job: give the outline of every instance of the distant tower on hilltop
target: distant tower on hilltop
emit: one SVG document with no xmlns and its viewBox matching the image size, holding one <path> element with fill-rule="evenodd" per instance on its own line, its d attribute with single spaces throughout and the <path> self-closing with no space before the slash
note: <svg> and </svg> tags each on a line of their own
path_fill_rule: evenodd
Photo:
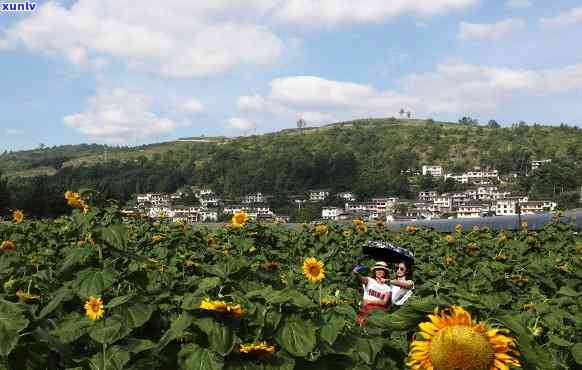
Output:
<svg viewBox="0 0 582 370">
<path fill-rule="evenodd" d="M 297 127 L 302 134 L 303 130 L 307 125 L 307 122 L 302 118 L 300 118 L 297 122 Z"/>
</svg>

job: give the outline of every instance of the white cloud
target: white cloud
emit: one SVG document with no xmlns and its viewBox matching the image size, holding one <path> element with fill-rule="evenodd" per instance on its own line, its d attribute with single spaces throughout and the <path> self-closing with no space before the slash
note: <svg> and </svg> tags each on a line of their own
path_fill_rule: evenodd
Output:
<svg viewBox="0 0 582 370">
<path fill-rule="evenodd" d="M 541 26 L 547 28 L 560 28 L 569 26 L 577 24 L 582 24 L 582 6 L 580 6 L 567 11 L 562 13 L 555 17 L 549 18 L 542 18 L 540 21 Z"/>
<path fill-rule="evenodd" d="M 508 7 L 512 7 L 516 8 L 523 7 L 529 7 L 533 5 L 531 1 L 529 0 L 507 0 L 505 4 Z"/>
<path fill-rule="evenodd" d="M 12 128 L 8 128 L 6 129 L 5 130 L 5 134 L 10 135 L 21 135 L 25 132 L 24 131 L 17 129 Z"/>
<path fill-rule="evenodd" d="M 137 139 L 145 139 L 168 134 L 180 125 L 171 119 L 159 116 L 154 111 L 155 106 L 153 97 L 132 93 L 124 89 L 114 89 L 112 90 L 100 90 L 95 96 L 90 98 L 88 102 L 89 107 L 85 112 L 68 115 L 63 118 L 63 122 L 67 126 L 75 129 L 85 136 L 98 141 L 122 144 Z"/>
<path fill-rule="evenodd" d="M 520 19 L 513 19 L 512 18 L 504 20 L 498 22 L 489 24 L 485 23 L 482 24 L 463 22 L 460 25 L 459 38 L 463 40 L 472 39 L 497 39 L 510 33 L 516 31 L 525 27 L 525 22 Z"/>
<path fill-rule="evenodd" d="M 418 0 L 414 1 L 406 0 L 362 0 L 358 1 L 348 0 L 286 0 L 279 3 L 283 4 L 274 11 L 273 17 L 276 22 L 294 25 L 301 25 L 309 28 L 332 27 L 344 24 L 371 23 L 378 23 L 390 18 L 406 15 L 426 17 L 445 13 L 470 7 L 478 3 L 478 0 Z"/>
<path fill-rule="evenodd" d="M 290 125 L 297 119 L 303 117 L 312 125 L 357 118 L 398 116 L 399 109 L 411 110 L 420 116 L 429 116 L 440 113 L 448 114 L 477 113 L 487 114 L 494 113 L 502 106 L 512 101 L 527 98 L 577 92 L 582 89 L 582 64 L 553 69 L 535 70 L 502 68 L 474 65 L 451 61 L 439 65 L 436 71 L 429 73 L 411 74 L 402 79 L 401 87 L 396 90 L 379 90 L 371 86 L 342 81 L 327 80 L 316 76 L 299 76 L 279 78 L 272 81 L 269 94 L 265 97 L 258 95 L 241 96 L 237 103 L 238 109 L 258 121 L 272 122 L 277 119 Z"/>
<path fill-rule="evenodd" d="M 227 127 L 231 129 L 242 131 L 245 131 L 254 129 L 258 126 L 257 125 L 256 123 L 245 118 L 235 117 L 229 119 Z"/>
<path fill-rule="evenodd" d="M 199 100 L 195 98 L 191 98 L 183 103 L 179 108 L 180 111 L 186 113 L 198 113 L 204 110 L 204 106 L 203 105 Z"/>
<path fill-rule="evenodd" d="M 210 2 L 187 2 L 176 0 L 165 1 L 163 7 L 159 1 L 147 0 L 138 2 L 127 0 L 78 0 L 68 7 L 53 1 L 45 3 L 34 13 L 5 31 L 4 39 L 0 43 L 4 47 L 22 44 L 32 50 L 61 55 L 75 65 L 82 65 L 94 63 L 102 64 L 107 61 L 122 61 L 132 70 L 143 70 L 169 77 L 204 77 L 223 73 L 243 64 L 268 64 L 277 61 L 283 52 L 283 42 L 266 26 L 251 21 L 271 7 L 271 0 L 249 0 L 234 2 L 223 0 L 214 0 Z"/>
</svg>

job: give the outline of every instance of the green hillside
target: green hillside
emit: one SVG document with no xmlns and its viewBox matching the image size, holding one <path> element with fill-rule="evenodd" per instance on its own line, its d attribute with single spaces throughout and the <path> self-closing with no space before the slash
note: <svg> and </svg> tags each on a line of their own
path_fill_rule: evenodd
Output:
<svg viewBox="0 0 582 370">
<path fill-rule="evenodd" d="M 564 125 L 557 127 L 520 124 L 505 128 L 491 128 L 478 125 L 388 118 L 384 119 L 363 119 L 301 130 L 290 129 L 268 134 L 234 138 L 194 138 L 130 148 L 118 148 L 95 145 L 66 146 L 3 154 L 0 158 L 0 170 L 7 176 L 10 192 L 9 206 L 28 208 L 39 214 L 52 213 L 63 207 L 61 199 L 48 200 L 65 190 L 86 187 L 95 188 L 110 197 L 125 201 L 138 191 L 173 191 L 187 185 L 208 185 L 226 196 L 235 196 L 254 191 L 281 194 L 299 193 L 311 188 L 327 188 L 333 191 L 353 190 L 362 197 L 383 194 L 409 197 L 418 188 L 444 186 L 426 179 L 412 179 L 402 174 L 405 169 L 419 168 L 424 164 L 441 164 L 449 171 L 461 171 L 477 166 L 497 168 L 502 174 L 513 173 L 525 174 L 530 160 L 552 158 L 552 164 L 535 176 L 515 184 L 519 190 L 534 196 L 556 197 L 556 185 L 561 193 L 573 192 L 582 183 L 582 130 Z M 52 204 L 50 210 L 34 210 L 38 201 L 31 204 L 33 198 L 45 200 L 44 204 Z"/>
</svg>

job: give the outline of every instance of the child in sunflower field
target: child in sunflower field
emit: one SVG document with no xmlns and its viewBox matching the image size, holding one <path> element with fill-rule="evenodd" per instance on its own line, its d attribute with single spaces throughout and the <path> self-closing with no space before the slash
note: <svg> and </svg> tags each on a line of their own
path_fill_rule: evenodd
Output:
<svg viewBox="0 0 582 370">
<path fill-rule="evenodd" d="M 387 311 L 389 307 L 391 295 L 391 289 L 388 282 L 385 278 L 389 273 L 388 265 L 384 262 L 378 262 L 370 269 L 374 277 L 363 277 L 358 270 L 358 267 L 354 268 L 353 274 L 364 287 L 363 299 L 357 317 L 356 321 L 359 326 L 363 326 L 365 322 L 365 317 L 372 311 L 378 309 L 385 311 Z"/>
</svg>

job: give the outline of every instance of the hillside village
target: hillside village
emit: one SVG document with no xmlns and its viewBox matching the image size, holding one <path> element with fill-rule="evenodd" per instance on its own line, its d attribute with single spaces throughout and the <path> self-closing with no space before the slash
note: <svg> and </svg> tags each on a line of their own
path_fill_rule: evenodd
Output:
<svg viewBox="0 0 582 370">
<path fill-rule="evenodd" d="M 288 197 L 289 206 L 299 208 L 315 204 L 321 209 L 319 220 L 348 220 L 359 218 L 368 221 L 382 220 L 387 222 L 412 220 L 450 218 L 470 218 L 551 212 L 556 209 L 557 203 L 550 200 L 531 200 L 523 194 L 513 194 L 509 191 L 502 190 L 505 185 L 519 178 L 517 174 L 500 175 L 496 169 L 484 169 L 478 168 L 462 173 L 445 172 L 441 165 L 424 165 L 419 169 L 410 169 L 405 172 L 410 176 L 429 176 L 436 179 L 452 179 L 455 183 L 466 185 L 466 190 L 455 192 L 440 193 L 436 191 L 418 191 L 414 200 L 381 196 L 358 200 L 354 192 L 348 191 L 334 193 L 325 189 L 312 189 L 303 194 L 296 194 Z M 293 222 L 289 214 L 276 214 L 269 203 L 273 197 L 260 192 L 252 193 L 236 199 L 227 199 L 209 188 L 199 187 L 190 187 L 191 197 L 181 191 L 173 194 L 159 193 L 136 194 L 134 206 L 122 210 L 128 216 L 140 216 L 152 219 L 166 219 L 176 222 L 180 221 L 192 224 L 203 222 L 216 222 L 228 219 L 235 213 L 245 211 L 251 219 L 268 221 Z M 533 174 L 536 170 L 552 160 L 544 159 L 530 162 L 529 175 Z"/>
</svg>

